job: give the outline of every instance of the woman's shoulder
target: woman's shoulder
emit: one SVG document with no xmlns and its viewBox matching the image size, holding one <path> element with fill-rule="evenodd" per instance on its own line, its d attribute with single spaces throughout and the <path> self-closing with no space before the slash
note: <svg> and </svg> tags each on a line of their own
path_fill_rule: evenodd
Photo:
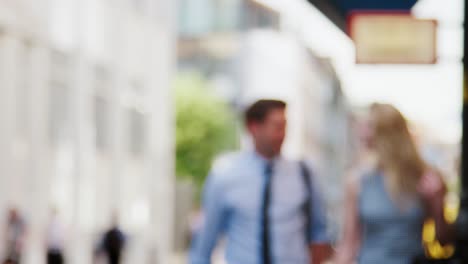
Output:
<svg viewBox="0 0 468 264">
<path fill-rule="evenodd" d="M 345 179 L 346 188 L 348 191 L 356 193 L 360 192 L 361 189 L 364 184 L 373 178 L 378 172 L 379 171 L 375 168 L 370 166 L 358 166 L 349 169 Z"/>
</svg>

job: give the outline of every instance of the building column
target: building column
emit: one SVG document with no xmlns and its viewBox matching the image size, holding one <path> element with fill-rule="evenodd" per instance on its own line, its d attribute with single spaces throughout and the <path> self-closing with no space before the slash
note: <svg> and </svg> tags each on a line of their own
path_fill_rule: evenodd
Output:
<svg viewBox="0 0 468 264">
<path fill-rule="evenodd" d="M 27 136 L 29 155 L 27 167 L 28 183 L 30 187 L 27 194 L 29 215 L 32 219 L 28 219 L 28 239 L 29 249 L 25 261 L 30 264 L 39 264 L 44 263 L 45 259 L 44 245 L 45 235 L 51 207 L 50 201 L 51 171 L 50 147 L 49 146 L 48 129 L 49 91 L 48 87 L 49 81 L 49 56 L 48 48 L 45 43 L 37 42 L 31 47 L 30 60 L 30 64 L 29 88 L 30 93 L 26 99 L 29 106 L 28 116 L 30 121 Z"/>
<path fill-rule="evenodd" d="M 92 104 L 93 94 L 91 90 L 91 73 L 87 58 L 85 49 L 86 33 L 84 25 L 86 25 L 87 1 L 79 0 L 75 0 L 76 14 L 74 27 L 77 35 L 76 47 L 72 51 L 71 100 L 71 122 L 72 148 L 74 153 L 75 165 L 73 175 L 73 224 L 73 240 L 71 246 L 70 264 L 92 263 L 94 241 L 93 232 L 95 217 L 94 211 L 97 194 L 95 190 L 95 168 L 96 152 L 93 135 L 94 129 L 94 125 L 92 122 Z"/>
<path fill-rule="evenodd" d="M 73 224 L 75 235 L 75 240 L 73 245 L 75 252 L 72 262 L 77 264 L 84 263 L 91 263 L 93 248 L 92 233 L 95 221 L 94 216 L 95 199 L 97 199 L 97 194 L 95 190 L 95 150 L 93 136 L 93 130 L 94 126 L 91 122 L 92 110 L 90 86 L 90 73 L 83 54 L 79 52 L 74 55 L 74 68 L 72 82 L 72 107 L 72 138 L 75 161 L 75 166 L 73 180 L 74 192 L 73 197 L 74 211 Z"/>
<path fill-rule="evenodd" d="M 2 194 L 0 200 L 0 219 L 3 220 L 6 215 L 6 209 L 13 204 L 19 206 L 19 201 L 15 199 L 18 195 L 17 185 L 15 181 L 15 160 L 13 157 L 13 143 L 15 139 L 15 107 L 16 61 L 17 44 L 14 36 L 10 35 L 9 31 L 4 31 L 0 33 L 0 91 L 2 96 L 0 98 L 0 183 L 0 190 Z M 0 232 L 4 232 L 2 228 Z"/>
<path fill-rule="evenodd" d="M 4 237 L 4 223 L 6 216 L 7 210 L 11 203 L 11 189 L 10 180 L 13 176 L 12 160 L 12 150 L 13 128 L 11 124 L 13 121 L 13 102 L 14 98 L 13 89 L 14 82 L 12 79 L 12 70 L 11 65 L 14 65 L 14 59 L 13 55 L 14 51 L 14 43 L 11 36 L 6 31 L 0 31 L 0 94 L 1 92 L 0 101 L 0 193 L 3 193 L 0 197 L 0 237 Z M 0 254 L 3 254 L 5 245 L 3 239 L 0 242 Z"/>
<path fill-rule="evenodd" d="M 123 186 L 122 184 L 124 175 L 125 163 L 125 147 L 127 143 L 125 120 L 122 98 L 124 90 L 128 85 L 127 77 L 124 75 L 125 71 L 125 44 L 128 40 L 125 39 L 125 32 L 122 31 L 125 21 L 124 9 L 122 8 L 122 4 L 120 0 L 116 5 L 119 5 L 113 11 L 109 17 L 112 27 L 110 28 L 112 60 L 109 62 L 111 74 L 110 87 L 106 92 L 108 93 L 106 97 L 109 99 L 109 137 L 110 175 L 108 184 L 110 192 L 110 210 L 107 221 L 108 226 L 111 224 L 111 218 L 113 213 L 117 213 L 119 218 L 120 223 L 123 215 L 122 196 Z"/>
<path fill-rule="evenodd" d="M 175 206 L 175 132 L 174 107 L 172 89 L 172 83 L 173 71 L 175 67 L 175 38 L 172 27 L 165 25 L 156 34 L 152 39 L 154 41 L 151 56 L 152 65 L 149 69 L 159 74 L 150 74 L 152 77 L 151 84 L 152 94 L 150 97 L 153 102 L 151 112 L 150 120 L 151 131 L 149 139 L 150 141 L 150 172 L 152 180 L 151 186 L 152 192 L 151 200 L 152 210 L 151 221 L 154 225 L 153 227 L 155 263 L 170 263 L 174 250 L 173 238 Z"/>
</svg>

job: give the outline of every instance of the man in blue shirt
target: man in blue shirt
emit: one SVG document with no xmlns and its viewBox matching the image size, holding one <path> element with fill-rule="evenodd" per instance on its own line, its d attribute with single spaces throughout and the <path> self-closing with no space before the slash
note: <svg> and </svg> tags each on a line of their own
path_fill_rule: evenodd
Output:
<svg viewBox="0 0 468 264">
<path fill-rule="evenodd" d="M 203 204 L 204 224 L 195 235 L 190 254 L 190 264 L 210 264 L 212 252 L 221 236 L 226 236 L 226 253 L 225 258 L 228 264 L 319 264 L 324 262 L 331 252 L 326 231 L 326 223 L 323 203 L 312 178 L 309 191 L 305 183 L 299 162 L 290 161 L 280 156 L 286 130 L 286 103 L 274 100 L 260 100 L 247 109 L 245 114 L 246 126 L 254 141 L 255 151 L 234 154 L 213 168 L 205 185 Z M 309 205 L 308 210 L 304 210 L 304 205 Z"/>
</svg>

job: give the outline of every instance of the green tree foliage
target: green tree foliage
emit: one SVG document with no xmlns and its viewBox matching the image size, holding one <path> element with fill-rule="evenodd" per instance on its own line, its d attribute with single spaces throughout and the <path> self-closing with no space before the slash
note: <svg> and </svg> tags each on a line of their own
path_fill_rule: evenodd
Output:
<svg viewBox="0 0 468 264">
<path fill-rule="evenodd" d="M 219 154 L 226 151 L 234 149 L 237 143 L 237 138 L 236 119 L 232 111 L 228 105 L 214 95 L 212 91 L 203 78 L 196 74 L 182 74 L 177 77 L 175 86 L 176 96 L 176 173 L 179 179 L 190 179 L 200 189 L 211 167 L 213 159 Z"/>
</svg>

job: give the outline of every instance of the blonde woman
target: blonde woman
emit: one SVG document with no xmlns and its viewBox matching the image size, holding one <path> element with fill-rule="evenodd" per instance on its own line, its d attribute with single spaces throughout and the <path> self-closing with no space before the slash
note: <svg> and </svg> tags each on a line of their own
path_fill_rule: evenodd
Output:
<svg viewBox="0 0 468 264">
<path fill-rule="evenodd" d="M 370 170 L 357 177 L 350 178 L 347 187 L 347 195 L 345 201 L 345 217 L 343 238 L 338 247 L 335 263 L 346 264 L 354 263 L 365 264 L 411 264 L 414 258 L 424 254 L 422 243 L 422 229 L 425 219 L 432 218 L 436 221 L 436 236 L 443 244 L 451 241 L 452 227 L 443 219 L 443 202 L 446 192 L 446 188 L 439 173 L 423 161 L 411 136 L 406 122 L 401 113 L 391 105 L 381 104 L 373 104 L 370 110 L 365 143 L 375 158 Z"/>
</svg>

